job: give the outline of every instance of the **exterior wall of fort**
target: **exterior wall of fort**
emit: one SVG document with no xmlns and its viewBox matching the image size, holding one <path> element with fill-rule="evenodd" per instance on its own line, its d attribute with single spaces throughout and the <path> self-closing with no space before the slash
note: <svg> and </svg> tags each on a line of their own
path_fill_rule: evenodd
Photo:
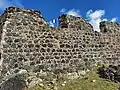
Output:
<svg viewBox="0 0 120 90">
<path fill-rule="evenodd" d="M 28 10 L 16 8 L 14 7 L 9 7 L 1 16 L 0 22 L 1 38 L 0 37 L 1 43 L 0 45 L 1 49 L 1 62 L 0 60 L 1 68 L 1 73 L 4 74 L 8 73 L 11 74 L 19 72 L 19 70 L 23 70 L 24 69 L 28 71 L 39 72 L 42 70 L 44 71 L 48 71 L 56 73 L 60 72 L 64 73 L 77 71 L 78 70 L 90 68 L 93 65 L 97 63 L 116 64 L 120 64 L 120 43 L 119 45 L 120 39 L 120 25 L 116 23 L 106 22 L 101 22 L 100 25 L 101 32 L 99 32 L 93 31 L 93 27 L 85 20 L 82 18 L 72 16 L 68 15 L 63 15 L 59 17 L 59 22 L 60 28 L 56 29 L 49 26 L 42 16 L 40 12 L 32 10 Z"/>
</svg>

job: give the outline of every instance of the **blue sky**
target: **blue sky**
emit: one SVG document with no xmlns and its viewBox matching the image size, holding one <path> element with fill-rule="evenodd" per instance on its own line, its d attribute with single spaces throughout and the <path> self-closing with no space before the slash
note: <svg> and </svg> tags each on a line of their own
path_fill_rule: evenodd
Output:
<svg viewBox="0 0 120 90">
<path fill-rule="evenodd" d="M 53 19 L 54 18 L 56 18 L 60 15 L 64 13 L 65 13 L 77 16 L 81 16 L 85 18 L 88 18 L 90 23 L 94 25 L 95 23 L 97 26 L 98 22 L 105 20 L 114 21 L 112 22 L 116 21 L 119 22 L 120 14 L 119 10 L 120 8 L 120 0 L 0 0 L 0 12 L 1 12 L 7 7 L 13 5 L 20 7 L 23 7 L 29 9 L 35 9 L 40 10 L 47 21 L 49 21 Z"/>
</svg>

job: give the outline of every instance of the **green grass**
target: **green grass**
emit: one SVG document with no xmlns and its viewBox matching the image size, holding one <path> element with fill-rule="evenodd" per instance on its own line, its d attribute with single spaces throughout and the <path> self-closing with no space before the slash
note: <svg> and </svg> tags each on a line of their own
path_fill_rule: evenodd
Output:
<svg viewBox="0 0 120 90">
<path fill-rule="evenodd" d="M 61 89 L 63 90 L 117 90 L 117 88 L 118 88 L 120 84 L 115 83 L 113 82 L 109 82 L 104 80 L 100 78 L 99 77 L 95 72 L 92 72 L 88 73 L 85 77 L 85 78 L 80 79 L 76 79 L 69 82 L 65 85 L 66 86 Z M 94 83 L 93 80 L 96 80 Z"/>
<path fill-rule="evenodd" d="M 43 87 L 42 87 L 38 84 L 36 85 L 35 86 L 30 88 L 26 88 L 25 90 L 47 90 Z"/>
<path fill-rule="evenodd" d="M 62 80 L 58 80 L 56 88 L 57 86 L 57 89 L 56 90 L 117 90 L 118 87 L 120 87 L 120 84 L 112 82 L 107 81 L 103 80 L 105 79 L 99 78 L 98 74 L 95 73 L 97 72 L 89 72 L 85 77 L 72 80 L 67 80 L 66 78 L 67 84 L 66 82 L 65 86 L 62 86 L 62 84 L 64 80 L 60 79 Z M 46 85 L 44 83 L 44 87 L 42 87 L 39 85 L 37 85 L 31 88 L 32 89 L 26 89 L 29 90 L 54 90 L 56 89 L 47 89 L 48 87 L 47 82 Z M 48 86 L 50 87 L 54 87 L 54 85 L 50 85 L 52 86 Z M 92 81 L 95 80 L 95 82 Z"/>
</svg>

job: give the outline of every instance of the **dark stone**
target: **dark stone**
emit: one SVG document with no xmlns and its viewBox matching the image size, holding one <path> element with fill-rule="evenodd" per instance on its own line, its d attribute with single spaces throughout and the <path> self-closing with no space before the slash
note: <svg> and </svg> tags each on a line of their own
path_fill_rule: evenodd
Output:
<svg viewBox="0 0 120 90">
<path fill-rule="evenodd" d="M 51 48 L 53 47 L 53 44 L 49 43 L 48 42 L 48 47 Z"/>
<path fill-rule="evenodd" d="M 120 82 L 120 70 L 119 66 L 108 65 L 110 66 L 106 68 L 104 65 L 98 69 L 98 73 L 102 79 L 103 78 L 114 82 Z"/>
<path fill-rule="evenodd" d="M 26 87 L 26 83 L 24 79 L 23 80 L 20 76 L 16 76 L 12 78 L 11 78 L 6 81 L 1 85 L 0 86 L 0 90 L 22 90 Z"/>
<path fill-rule="evenodd" d="M 44 69 L 44 65 L 37 65 L 36 67 L 35 65 L 33 72 L 40 72 L 41 69 Z"/>
</svg>

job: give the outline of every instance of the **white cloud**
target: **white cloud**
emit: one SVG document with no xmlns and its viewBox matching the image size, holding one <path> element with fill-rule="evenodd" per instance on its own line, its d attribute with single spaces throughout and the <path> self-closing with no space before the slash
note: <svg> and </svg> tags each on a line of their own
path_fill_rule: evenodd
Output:
<svg viewBox="0 0 120 90">
<path fill-rule="evenodd" d="M 101 21 L 108 21 L 106 18 Z"/>
<path fill-rule="evenodd" d="M 78 17 L 80 17 L 80 11 L 78 10 L 72 9 L 67 12 L 68 15 L 72 15 Z"/>
<path fill-rule="evenodd" d="M 21 3 L 21 0 L 0 0 L 0 9 L 3 10 L 8 7 L 11 6 L 24 7 Z"/>
<path fill-rule="evenodd" d="M 82 16 L 80 14 L 80 11 L 75 9 L 72 9 L 68 11 L 64 8 L 63 8 L 59 11 L 62 13 L 63 13 L 74 16 L 78 17 Z"/>
<path fill-rule="evenodd" d="M 105 13 L 105 11 L 103 10 L 97 10 L 94 12 L 91 10 L 89 10 L 86 14 L 87 18 L 88 16 L 89 22 L 92 26 L 93 26 L 94 30 L 99 32 L 100 31 L 99 27 L 99 23 L 104 20 L 105 21 L 108 19 L 101 19 L 101 18 Z"/>
<path fill-rule="evenodd" d="M 64 9 L 63 7 L 60 11 L 61 13 L 65 13 L 66 11 L 65 7 Z"/>
<path fill-rule="evenodd" d="M 116 22 L 118 18 L 116 17 L 114 18 L 113 19 L 112 17 L 111 22 Z"/>
<path fill-rule="evenodd" d="M 51 27 L 55 27 L 53 23 L 52 22 L 51 20 L 49 23 L 49 24 Z"/>
<path fill-rule="evenodd" d="M 100 22 L 104 21 L 108 21 L 108 19 L 104 18 L 101 17 L 105 15 L 105 11 L 103 10 L 97 10 L 93 12 L 94 11 L 90 10 L 86 13 L 86 17 L 88 18 L 90 24 L 93 26 L 94 30 L 100 32 L 100 30 L 99 26 Z M 111 22 L 115 22 L 119 19 L 116 17 L 114 18 L 113 19 L 112 17 Z"/>
<path fill-rule="evenodd" d="M 91 11 L 89 15 L 90 18 L 94 19 L 98 19 L 102 17 L 105 13 L 105 11 L 103 10 L 96 10 L 96 11 L 92 13 L 92 10 L 89 11 Z"/>
</svg>

